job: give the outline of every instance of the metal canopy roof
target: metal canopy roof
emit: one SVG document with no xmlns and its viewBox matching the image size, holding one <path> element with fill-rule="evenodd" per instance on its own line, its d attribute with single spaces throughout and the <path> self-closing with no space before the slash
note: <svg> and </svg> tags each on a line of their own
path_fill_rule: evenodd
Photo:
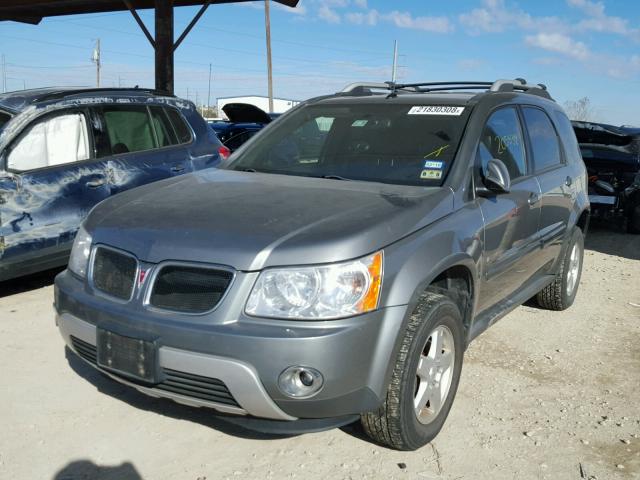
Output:
<svg viewBox="0 0 640 480">
<path fill-rule="evenodd" d="M 0 21 L 9 20 L 26 23 L 37 24 L 44 18 L 53 16 L 111 12 L 130 10 L 123 0 L 0 0 Z M 203 5 L 207 3 L 213 4 L 236 3 L 254 0 L 212 0 L 208 2 L 201 0 L 173 0 L 174 7 Z M 134 9 L 150 9 L 155 8 L 156 0 L 130 0 L 129 2 Z M 273 0 L 279 3 L 292 7 L 296 6 L 299 0 Z"/>
<path fill-rule="evenodd" d="M 0 21 L 13 21 L 38 25 L 43 18 L 56 16 L 121 11 L 129 10 L 147 38 L 155 52 L 155 89 L 172 94 L 174 90 L 174 52 L 209 6 L 215 4 L 237 3 L 256 0 L 68 0 L 0 0 Z M 201 6 L 199 11 L 178 38 L 174 40 L 174 7 Z M 155 9 L 155 39 L 137 13 L 137 9 L 151 9 Z M 291 7 L 297 6 L 299 0 L 272 0 L 278 3 Z"/>
</svg>

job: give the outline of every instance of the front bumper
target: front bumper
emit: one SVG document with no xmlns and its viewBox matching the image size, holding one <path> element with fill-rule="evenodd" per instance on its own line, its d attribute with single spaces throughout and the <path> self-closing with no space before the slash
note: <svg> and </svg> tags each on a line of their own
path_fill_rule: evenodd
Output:
<svg viewBox="0 0 640 480">
<path fill-rule="evenodd" d="M 97 327 L 136 338 L 157 338 L 160 344 L 159 361 L 162 369 L 182 377 L 197 376 L 195 381 L 209 383 L 213 379 L 223 383 L 233 401 L 219 402 L 213 397 L 174 388 L 169 389 L 161 383 L 157 385 L 140 384 L 106 371 L 113 378 L 149 395 L 168 398 L 188 405 L 211 407 L 222 412 L 276 420 L 325 419 L 357 414 L 377 408 L 385 395 L 397 338 L 405 318 L 406 306 L 390 307 L 348 319 L 320 322 L 301 322 L 248 318 L 242 314 L 243 302 L 236 302 L 230 291 L 224 307 L 204 316 L 188 317 L 148 310 L 138 305 L 115 302 L 95 294 L 87 284 L 65 271 L 56 278 L 55 294 L 58 326 L 67 346 L 97 368 L 90 351 L 95 355 Z M 295 399 L 285 396 L 278 388 L 277 381 L 281 372 L 293 364 L 316 368 L 324 376 L 324 386 L 318 394 L 308 399 Z M 251 286 L 255 278 L 238 278 L 234 287 L 242 291 Z M 239 294 L 236 298 L 247 298 Z"/>
</svg>

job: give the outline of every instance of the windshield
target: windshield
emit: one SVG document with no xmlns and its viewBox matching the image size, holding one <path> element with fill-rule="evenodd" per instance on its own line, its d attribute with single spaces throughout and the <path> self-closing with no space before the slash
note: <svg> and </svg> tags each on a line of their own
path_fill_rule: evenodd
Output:
<svg viewBox="0 0 640 480">
<path fill-rule="evenodd" d="M 469 114 L 470 107 L 415 106 L 386 103 L 384 104 L 314 105 L 305 107 L 284 116 L 264 135 L 252 143 L 228 164 L 228 169 L 339 179 L 368 181 L 408 185 L 441 186 L 454 158 Z"/>
</svg>

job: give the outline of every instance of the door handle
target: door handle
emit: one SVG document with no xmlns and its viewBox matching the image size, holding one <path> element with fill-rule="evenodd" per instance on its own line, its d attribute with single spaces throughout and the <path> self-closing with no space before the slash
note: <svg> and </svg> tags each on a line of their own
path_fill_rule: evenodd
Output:
<svg viewBox="0 0 640 480">
<path fill-rule="evenodd" d="M 532 206 L 536 204 L 540 201 L 540 197 L 537 193 L 533 192 L 532 192 L 529 197 L 528 199 L 528 203 L 531 207 Z"/>
<path fill-rule="evenodd" d="M 181 172 L 185 170 L 185 168 L 184 166 L 179 164 L 172 167 L 171 170 L 173 172 L 177 172 L 175 173 Z"/>
<path fill-rule="evenodd" d="M 569 176 L 567 176 L 565 181 L 565 185 L 567 186 L 571 186 L 572 184 L 572 178 Z"/>
<path fill-rule="evenodd" d="M 86 186 L 93 189 L 98 188 L 102 186 L 106 183 L 105 179 L 97 179 L 99 180 L 95 180 L 86 182 Z"/>
</svg>

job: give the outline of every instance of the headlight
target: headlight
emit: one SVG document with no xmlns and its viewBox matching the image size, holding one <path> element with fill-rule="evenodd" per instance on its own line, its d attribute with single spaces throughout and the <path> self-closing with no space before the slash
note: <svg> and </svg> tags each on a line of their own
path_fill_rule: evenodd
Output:
<svg viewBox="0 0 640 480">
<path fill-rule="evenodd" d="M 381 251 L 364 258 L 349 262 L 325 266 L 312 267 L 267 269 L 261 273 L 251 293 L 245 310 L 248 315 L 264 317 L 296 319 L 336 319 L 367 312 L 377 308 L 382 281 L 383 255 Z"/>
<path fill-rule="evenodd" d="M 78 231 L 75 238 L 68 265 L 68 269 L 77 275 L 83 278 L 86 276 L 91 246 L 92 238 L 82 226 L 81 226 Z"/>
</svg>

